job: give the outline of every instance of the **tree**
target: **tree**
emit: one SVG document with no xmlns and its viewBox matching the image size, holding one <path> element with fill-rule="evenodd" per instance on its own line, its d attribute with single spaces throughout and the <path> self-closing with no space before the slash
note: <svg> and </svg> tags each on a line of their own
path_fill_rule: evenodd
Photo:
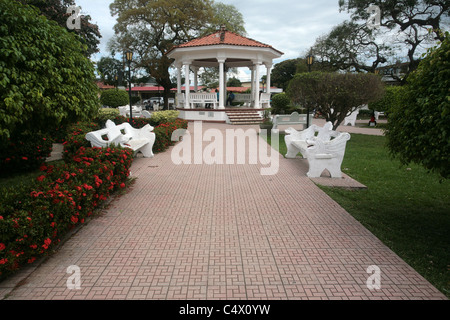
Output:
<svg viewBox="0 0 450 320">
<path fill-rule="evenodd" d="M 74 35 L 41 15 L 37 10 L 14 1 L 0 0 L 0 20 L 2 24 L 0 28 L 0 138 L 6 138 L 16 131 L 37 131 L 41 130 L 47 132 L 58 126 L 80 120 L 92 118 L 98 111 L 98 91 L 95 81 L 94 67 L 91 61 L 84 56 L 84 48 Z"/>
<path fill-rule="evenodd" d="M 281 88 L 285 91 L 287 89 L 289 81 L 294 77 L 298 70 L 298 68 L 302 61 L 302 60 L 298 58 L 296 59 L 288 59 L 274 65 L 271 75 L 271 84 Z"/>
<path fill-rule="evenodd" d="M 410 74 L 406 84 L 403 88 L 404 92 L 400 103 L 389 110 L 388 121 L 386 132 L 388 147 L 392 155 L 400 160 L 404 165 L 411 162 L 419 164 L 431 171 L 437 172 L 444 178 L 448 179 L 450 175 L 450 104 L 449 100 L 450 76 L 450 37 L 448 31 L 439 47 L 429 50 L 427 55 L 421 62 L 416 71 Z"/>
<path fill-rule="evenodd" d="M 335 130 L 345 118 L 359 107 L 370 102 L 377 100 L 383 94 L 384 88 L 382 83 L 379 77 L 373 74 L 361 73 L 344 73 L 313 72 L 297 74 L 290 82 L 287 92 L 292 101 L 306 108 L 315 109 L 325 116 L 326 121 L 331 121 Z"/>
<path fill-rule="evenodd" d="M 113 85 L 117 85 L 119 80 L 122 80 L 123 74 L 123 66 L 122 62 L 114 58 L 110 57 L 101 57 L 97 64 L 97 70 L 99 74 L 101 81 L 106 84 Z M 115 79 L 116 75 L 118 78 L 117 82 Z"/>
<path fill-rule="evenodd" d="M 346 22 L 334 27 L 329 34 L 318 38 L 311 49 L 314 53 L 317 63 L 328 69 L 360 72 L 363 71 L 374 73 L 376 68 L 381 64 L 385 63 L 390 54 L 390 48 L 381 41 L 377 41 L 374 32 L 364 25 L 359 25 L 353 22 Z"/>
<path fill-rule="evenodd" d="M 210 27 L 206 29 L 203 33 L 207 34 L 215 32 L 223 26 L 229 31 L 236 33 L 242 36 L 246 36 L 246 31 L 244 25 L 244 21 L 243 16 L 237 9 L 234 5 L 224 4 L 220 2 L 213 2 L 212 6 L 213 14 L 213 19 Z"/>
<path fill-rule="evenodd" d="M 129 0 L 115 0 L 110 6 L 111 16 L 117 16 L 117 22 L 114 27 L 116 37 L 110 47 L 118 52 L 133 51 L 134 68 L 143 68 L 165 89 L 163 94 L 166 108 L 167 108 L 170 91 L 173 87 L 169 71 L 172 61 L 164 54 L 174 46 L 193 39 L 198 36 L 211 25 L 213 16 L 210 0 L 195 0 L 191 1 L 177 0 L 150 0 L 145 2 Z"/>
<path fill-rule="evenodd" d="M 70 16 L 70 13 L 66 13 L 69 6 L 75 6 L 75 0 L 15 0 L 27 5 L 31 5 L 35 7 L 48 19 L 57 22 L 59 26 L 67 29 L 67 20 Z M 80 30 L 70 30 L 69 32 L 76 34 L 81 42 L 87 46 L 85 54 L 88 58 L 93 54 L 100 52 L 98 46 L 100 42 L 101 35 L 98 26 L 92 23 L 90 15 L 81 15 L 80 18 L 81 26 Z"/>
<path fill-rule="evenodd" d="M 380 28 L 376 31 L 378 35 L 387 35 L 385 41 L 393 50 L 393 56 L 404 56 L 405 50 L 409 65 L 405 78 L 402 81 L 416 68 L 420 60 L 422 47 L 429 45 L 443 39 L 441 31 L 449 27 L 450 2 L 447 0 L 345 0 L 339 0 L 340 10 L 346 10 L 351 13 L 352 21 L 360 25 L 366 24 L 371 14 L 367 10 L 370 5 L 375 5 L 379 7 L 381 15 L 380 24 Z"/>
<path fill-rule="evenodd" d="M 240 80 L 234 77 L 233 77 L 229 79 L 228 80 L 226 85 L 229 87 L 242 87 L 242 84 Z"/>
<path fill-rule="evenodd" d="M 227 27 L 237 32 L 244 32 L 243 27 L 239 25 L 242 21 L 233 6 L 226 6 L 216 5 L 210 0 L 194 0 L 190 1 L 180 0 L 152 0 L 144 1 L 122 0 L 115 0 L 110 6 L 111 16 L 117 16 L 117 22 L 114 28 L 116 35 L 114 41 L 110 44 L 110 48 L 118 52 L 124 52 L 131 49 L 134 53 L 134 69 L 142 68 L 155 79 L 158 84 L 164 88 L 164 98 L 165 108 L 167 108 L 168 97 L 174 85 L 171 80 L 169 69 L 173 61 L 165 55 L 172 47 L 206 34 L 218 28 L 218 24 L 228 20 Z M 231 13 L 236 19 L 232 20 L 218 15 Z"/>
</svg>

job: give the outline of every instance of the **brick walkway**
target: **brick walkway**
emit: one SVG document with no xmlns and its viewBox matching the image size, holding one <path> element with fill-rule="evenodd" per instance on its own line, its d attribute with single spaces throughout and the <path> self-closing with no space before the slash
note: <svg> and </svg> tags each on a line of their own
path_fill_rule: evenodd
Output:
<svg viewBox="0 0 450 320">
<path fill-rule="evenodd" d="M 175 165 L 171 158 L 172 148 L 152 159 L 136 158 L 132 166 L 132 175 L 137 178 L 128 193 L 114 200 L 107 210 L 92 220 L 69 239 L 55 254 L 33 270 L 25 270 L 20 274 L 0 284 L 0 293 L 8 299 L 251 299 L 447 299 L 442 294 L 383 244 L 322 191 L 307 177 L 303 160 L 279 158 L 279 169 L 276 175 L 260 175 L 261 164 L 209 164 Z M 67 289 L 67 268 L 72 265 L 80 267 L 81 287 L 78 291 Z M 370 275 L 366 269 L 373 264 L 380 268 L 380 289 L 369 290 L 366 283 Z M 204 124 L 204 128 L 235 129 L 233 126 Z"/>
</svg>

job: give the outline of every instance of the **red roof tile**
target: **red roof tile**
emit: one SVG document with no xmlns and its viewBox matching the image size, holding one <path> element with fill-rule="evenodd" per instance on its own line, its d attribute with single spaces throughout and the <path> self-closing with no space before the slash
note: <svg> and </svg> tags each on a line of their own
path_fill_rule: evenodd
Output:
<svg viewBox="0 0 450 320">
<path fill-rule="evenodd" d="M 177 46 L 174 46 L 170 51 L 176 48 L 184 48 L 204 46 L 223 45 L 240 46 L 257 47 L 266 48 L 270 48 L 279 52 L 279 51 L 268 45 L 249 38 L 247 38 L 227 30 L 220 30 L 216 32 L 201 38 L 198 38 Z"/>
</svg>

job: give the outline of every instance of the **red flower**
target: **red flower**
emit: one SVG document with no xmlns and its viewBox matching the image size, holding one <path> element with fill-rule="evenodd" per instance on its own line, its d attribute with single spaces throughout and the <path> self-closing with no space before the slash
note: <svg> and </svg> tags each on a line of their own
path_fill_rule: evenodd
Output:
<svg viewBox="0 0 450 320">
<path fill-rule="evenodd" d="M 125 183 L 122 182 L 120 185 L 121 188 L 125 188 Z"/>
<path fill-rule="evenodd" d="M 6 248 L 4 244 L 2 243 L 0 243 L 0 251 L 4 250 Z"/>
<path fill-rule="evenodd" d="M 71 219 L 72 223 L 77 223 L 78 222 L 78 218 L 74 216 L 72 216 Z"/>
<path fill-rule="evenodd" d="M 28 160 L 28 158 L 26 157 L 22 157 L 23 160 Z"/>
<path fill-rule="evenodd" d="M 0 260 L 0 265 L 6 264 L 8 261 L 6 258 Z"/>
<path fill-rule="evenodd" d="M 42 175 L 38 177 L 37 176 L 37 181 L 41 181 L 40 182 L 44 180 L 46 178 L 44 177 L 46 176 Z"/>
</svg>

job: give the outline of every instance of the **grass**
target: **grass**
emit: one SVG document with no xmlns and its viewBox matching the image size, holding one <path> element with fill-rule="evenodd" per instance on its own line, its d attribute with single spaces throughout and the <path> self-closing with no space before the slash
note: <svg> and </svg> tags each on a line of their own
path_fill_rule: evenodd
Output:
<svg viewBox="0 0 450 320">
<path fill-rule="evenodd" d="M 354 191 L 328 187 L 319 187 L 322 189 L 392 250 L 448 297 L 450 296 L 450 181 L 441 181 L 439 176 L 428 172 L 420 166 L 412 165 L 401 167 L 399 162 L 391 158 L 385 146 L 385 137 L 357 134 L 353 134 L 347 144 L 346 152 L 342 166 L 344 172 L 353 178 L 367 186 L 368 189 Z M 280 135 L 280 153 L 284 155 L 286 151 L 284 136 Z"/>
</svg>

